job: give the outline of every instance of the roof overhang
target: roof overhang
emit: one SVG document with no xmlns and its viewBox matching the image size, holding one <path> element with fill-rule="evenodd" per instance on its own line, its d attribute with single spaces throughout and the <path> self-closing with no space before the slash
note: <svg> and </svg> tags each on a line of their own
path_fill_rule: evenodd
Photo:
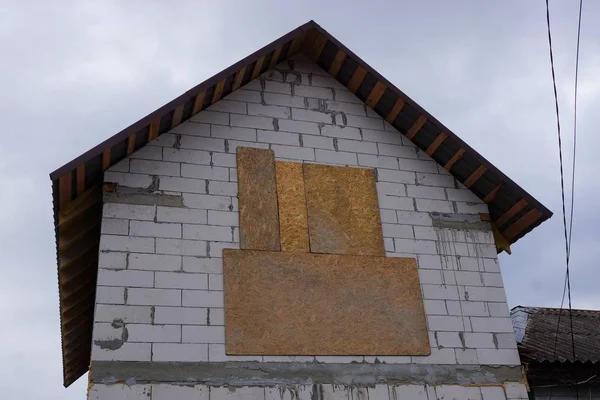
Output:
<svg viewBox="0 0 600 400">
<path fill-rule="evenodd" d="M 436 119 L 313 21 L 310 21 L 193 88 L 50 174 L 52 183 L 58 266 L 64 383 L 67 387 L 87 371 L 89 365 L 101 216 L 101 187 L 105 170 L 151 141 L 260 75 L 277 64 L 300 52 L 311 58 L 454 176 L 488 205 L 491 221 L 509 243 L 514 243 L 552 215 L 550 211 Z"/>
</svg>

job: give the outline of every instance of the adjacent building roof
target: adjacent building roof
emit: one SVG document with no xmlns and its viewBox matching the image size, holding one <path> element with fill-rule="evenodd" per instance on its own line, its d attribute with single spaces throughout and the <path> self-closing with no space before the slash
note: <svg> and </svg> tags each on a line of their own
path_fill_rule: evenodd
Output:
<svg viewBox="0 0 600 400">
<path fill-rule="evenodd" d="M 600 361 L 600 311 L 592 310 L 571 310 L 575 348 L 575 357 L 573 357 L 573 351 L 571 331 L 571 320 L 569 310 L 556 308 L 526 307 L 519 306 L 511 309 L 511 315 L 522 362 L 527 363 L 557 362 L 564 363 L 595 363 Z"/>
<path fill-rule="evenodd" d="M 52 182 L 54 214 L 57 250 L 64 381 L 66 387 L 87 371 L 89 364 L 101 215 L 101 186 L 105 170 L 158 136 L 176 126 L 296 53 L 302 52 L 328 72 L 453 175 L 488 205 L 492 222 L 510 243 L 514 243 L 552 215 L 550 211 L 463 141 L 455 134 L 318 25 L 311 20 L 183 94 L 50 174 Z"/>
</svg>

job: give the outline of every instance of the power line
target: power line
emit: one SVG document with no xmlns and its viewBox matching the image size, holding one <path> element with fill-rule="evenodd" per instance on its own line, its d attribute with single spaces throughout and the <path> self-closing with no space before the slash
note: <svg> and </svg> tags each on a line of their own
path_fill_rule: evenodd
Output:
<svg viewBox="0 0 600 400">
<path fill-rule="evenodd" d="M 574 181 L 574 168 L 573 168 L 571 202 L 570 225 L 567 229 L 566 207 L 564 183 L 564 177 L 561 132 L 559 108 L 554 62 L 550 23 L 549 0 L 545 0 L 549 50 L 554 94 L 557 125 L 559 156 L 561 192 L 563 221 L 566 257 L 566 286 L 568 297 L 571 336 L 572 344 L 573 361 L 575 361 L 575 347 L 573 326 L 569 263 L 570 259 L 570 237 L 572 232 L 572 228 Z M 576 62 L 576 82 L 575 97 L 577 92 L 577 83 L 580 33 L 581 19 L 582 0 L 580 0 L 578 31 Z M 556 336 L 555 338 L 554 355 L 556 355 L 556 351 L 559 331 L 562 308 L 562 302 L 559 312 Z M 573 166 L 575 165 L 575 150 L 573 156 Z M 563 303 L 564 301 L 564 289 L 563 291 Z"/>
</svg>

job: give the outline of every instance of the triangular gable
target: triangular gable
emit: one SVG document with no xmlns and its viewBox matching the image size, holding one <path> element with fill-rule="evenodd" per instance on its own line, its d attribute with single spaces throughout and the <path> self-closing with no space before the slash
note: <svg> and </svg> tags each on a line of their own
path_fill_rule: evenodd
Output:
<svg viewBox="0 0 600 400">
<path fill-rule="evenodd" d="M 53 196 L 58 263 L 64 382 L 66 387 L 87 371 L 89 360 L 101 215 L 101 188 L 104 171 L 143 146 L 257 77 L 277 64 L 298 53 L 303 53 L 334 77 L 461 182 L 489 206 L 490 218 L 496 228 L 509 243 L 514 243 L 532 229 L 551 216 L 551 212 L 397 88 L 315 23 L 310 21 L 197 86 L 50 174 L 53 185 Z"/>
</svg>

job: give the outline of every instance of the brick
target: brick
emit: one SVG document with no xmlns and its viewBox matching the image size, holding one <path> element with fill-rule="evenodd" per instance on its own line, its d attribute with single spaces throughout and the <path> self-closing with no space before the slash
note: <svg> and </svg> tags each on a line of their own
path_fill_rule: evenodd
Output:
<svg viewBox="0 0 600 400">
<path fill-rule="evenodd" d="M 229 388 L 224 386 L 222 387 L 211 387 L 210 397 L 215 399 L 232 400 L 265 400 L 264 388 L 260 387 L 253 387 Z"/>
<path fill-rule="evenodd" d="M 145 221 L 130 221 L 130 236 L 156 237 L 167 238 L 181 238 L 181 224 L 169 223 L 160 223 Z"/>
<path fill-rule="evenodd" d="M 383 124 L 383 119 L 379 118 L 374 118 L 364 117 L 347 114 L 346 117 L 346 121 L 348 126 L 360 128 L 376 130 L 380 130 L 384 129 Z"/>
<path fill-rule="evenodd" d="M 492 259 L 483 259 L 483 269 L 487 272 L 501 272 L 500 269 L 499 263 L 496 257 L 498 256 L 496 256 Z"/>
<path fill-rule="evenodd" d="M 397 219 L 396 210 L 382 209 L 380 211 L 381 222 L 384 223 L 388 223 L 395 224 L 397 223 Z"/>
<path fill-rule="evenodd" d="M 416 207 L 417 211 L 433 212 L 452 213 L 454 212 L 451 202 L 443 200 L 418 199 L 417 199 L 416 200 Z"/>
<path fill-rule="evenodd" d="M 397 157 L 403 158 L 416 159 L 417 157 L 416 149 L 412 147 L 403 146 L 394 144 L 378 143 L 377 145 L 379 154 L 381 155 Z"/>
<path fill-rule="evenodd" d="M 248 147 L 257 148 L 268 149 L 270 144 L 266 143 L 250 142 L 229 140 L 228 143 L 228 151 L 231 153 L 235 154 L 235 151 L 236 153 L 238 147 Z"/>
<path fill-rule="evenodd" d="M 292 91 L 291 86 L 289 83 L 284 83 L 272 81 L 267 81 L 265 82 L 264 91 L 267 92 L 278 93 L 291 95 Z"/>
<path fill-rule="evenodd" d="M 173 146 L 176 142 L 176 135 L 171 133 L 164 133 L 157 138 L 146 144 L 150 146 L 169 147 L 173 147 Z"/>
<path fill-rule="evenodd" d="M 256 141 L 256 129 L 252 129 L 239 127 L 220 126 L 216 125 L 211 127 L 211 136 L 215 138 L 229 139 L 247 141 Z"/>
<path fill-rule="evenodd" d="M 254 128 L 259 129 L 274 130 L 274 125 L 273 118 L 265 117 L 251 116 L 232 114 L 231 117 L 231 126 L 241 127 L 246 128 Z"/>
<path fill-rule="evenodd" d="M 187 343 L 224 343 L 225 337 L 224 327 L 220 326 L 182 326 L 182 342 Z"/>
<path fill-rule="evenodd" d="M 189 257 L 183 257 L 183 269 L 185 272 L 206 273 L 223 273 L 222 262 L 221 258 L 211 258 Z"/>
<path fill-rule="evenodd" d="M 191 122 L 197 122 L 210 124 L 225 125 L 229 125 L 229 121 L 230 117 L 228 113 L 205 110 L 193 116 L 190 119 Z"/>
<path fill-rule="evenodd" d="M 181 306 L 181 290 L 171 289 L 158 289 L 150 288 L 146 289 L 138 288 L 128 288 L 128 294 L 127 303 L 133 305 L 177 306 Z"/>
<path fill-rule="evenodd" d="M 180 140 L 180 145 L 181 149 L 194 149 L 208 151 L 225 152 L 225 141 L 222 139 L 201 137 L 189 136 L 182 136 Z"/>
<path fill-rule="evenodd" d="M 399 169 L 404 171 L 425 172 L 433 173 L 437 172 L 437 164 L 433 161 L 418 160 L 402 158 L 399 158 Z"/>
<path fill-rule="evenodd" d="M 230 167 L 234 168 L 237 166 L 236 155 L 234 154 L 222 153 L 214 152 L 216 153 L 212 153 L 212 157 L 211 159 L 214 166 Z"/>
<path fill-rule="evenodd" d="M 462 318 L 457 316 L 427 316 L 428 328 L 432 331 L 453 331 L 460 332 L 464 331 L 464 326 Z"/>
<path fill-rule="evenodd" d="M 145 188 L 149 187 L 152 183 L 152 178 L 150 175 L 138 174 L 134 174 L 119 172 L 112 172 L 108 171 L 104 173 L 104 182 L 116 183 L 120 186 L 128 187 L 133 188 Z"/>
<path fill-rule="evenodd" d="M 448 230 L 444 229 L 439 229 L 441 239 L 439 249 L 439 253 L 443 255 L 450 255 L 467 256 L 469 255 L 468 246 L 466 243 L 453 242 L 449 240 L 447 234 Z"/>
<path fill-rule="evenodd" d="M 231 182 L 227 182 L 211 181 L 208 187 L 208 193 L 211 194 L 216 195 L 237 196 L 237 184 Z"/>
<path fill-rule="evenodd" d="M 483 269 L 483 260 L 478 258 L 472 257 L 461 257 L 460 260 L 460 268 L 461 270 L 470 271 L 479 271 Z"/>
<path fill-rule="evenodd" d="M 236 212 L 223 211 L 209 210 L 208 213 L 208 224 L 210 225 L 227 226 L 231 227 L 232 226 L 239 226 L 239 220 L 238 213 Z"/>
<path fill-rule="evenodd" d="M 292 111 L 292 120 L 312 122 L 318 123 L 333 124 L 333 118 L 332 114 L 323 112 L 303 109 L 299 109 L 293 108 Z"/>
<path fill-rule="evenodd" d="M 152 361 L 163 362 L 204 362 L 208 361 L 208 344 L 171 343 L 152 343 Z M 154 384 L 152 394 L 152 400 L 178 400 L 191 399 L 198 400 L 203 399 L 208 400 L 208 388 L 203 386 L 194 386 L 196 387 L 170 385 L 169 391 L 157 389 L 158 385 Z"/>
<path fill-rule="evenodd" d="M 315 152 L 316 161 L 330 164 L 353 165 L 357 165 L 357 157 L 356 153 L 343 152 L 318 149 L 316 149 Z"/>
<path fill-rule="evenodd" d="M 496 333 L 494 334 L 496 338 L 497 346 L 498 348 L 503 349 L 516 349 L 517 347 L 516 338 L 515 340 L 515 335 L 512 331 L 511 333 Z"/>
<path fill-rule="evenodd" d="M 490 317 L 471 317 L 471 322 L 474 332 L 494 332 L 498 333 L 509 332 L 513 332 L 512 320 L 510 318 Z"/>
<path fill-rule="evenodd" d="M 392 157 L 381 156 L 365 154 L 358 154 L 358 161 L 359 165 L 373 167 L 389 169 L 398 169 L 398 162 L 396 158 Z"/>
<path fill-rule="evenodd" d="M 462 305 L 463 303 L 459 301 L 451 300 L 447 300 L 445 301 L 448 314 L 448 315 L 463 316 Z M 452 283 L 449 284 L 448 281 L 444 281 L 446 282 L 442 282 L 446 285 L 452 285 Z M 445 278 L 448 271 L 442 271 Z"/>
<path fill-rule="evenodd" d="M 425 311 L 426 314 L 431 315 L 446 315 L 449 313 L 447 313 L 445 301 L 441 300 L 423 300 Z"/>
<path fill-rule="evenodd" d="M 289 107 L 285 107 L 273 105 L 267 105 L 252 103 L 248 103 L 248 114 L 253 115 L 267 117 L 287 119 L 291 118 L 291 111 Z"/>
<path fill-rule="evenodd" d="M 204 180 L 186 178 L 170 177 L 162 177 L 159 181 L 159 190 L 175 192 L 198 193 L 206 193 L 206 181 Z"/>
<path fill-rule="evenodd" d="M 391 144 L 402 145 L 402 135 L 396 131 L 390 132 L 381 130 L 362 129 L 363 136 L 363 140 L 368 141 L 379 143 L 384 143 Z"/>
<path fill-rule="evenodd" d="M 410 239 L 414 238 L 412 227 L 409 225 L 401 225 L 393 224 L 383 223 L 381 224 L 384 237 L 395 238 L 406 238 Z M 405 252 L 410 252 L 409 250 Z"/>
<path fill-rule="evenodd" d="M 503 281 L 500 273 L 481 273 L 481 275 L 483 279 L 483 283 L 485 286 L 502 287 L 503 287 Z"/>
<path fill-rule="evenodd" d="M 162 148 L 155 146 L 144 146 L 136 151 L 130 155 L 131 159 L 155 160 L 163 160 L 162 152 Z"/>
<path fill-rule="evenodd" d="M 121 287 L 101 286 L 96 287 L 96 304 L 125 304 L 125 288 Z"/>
<path fill-rule="evenodd" d="M 210 274 L 209 276 L 208 274 L 209 282 L 209 288 L 211 291 L 216 290 L 223 290 L 223 275 L 221 274 Z"/>
<path fill-rule="evenodd" d="M 435 388 L 437 399 L 453 399 L 476 400 L 481 400 L 481 393 L 478 387 L 472 387 L 448 385 L 440 385 Z"/>
<path fill-rule="evenodd" d="M 424 255 L 420 254 L 417 258 L 418 258 L 418 264 L 419 268 L 434 269 L 442 269 L 441 259 L 439 255 Z"/>
<path fill-rule="evenodd" d="M 426 391 L 424 385 L 394 385 L 389 388 L 392 394 L 389 399 L 399 399 L 422 400 L 426 400 L 428 399 Z M 434 400 L 436 399 L 429 398 L 429 400 Z"/>
<path fill-rule="evenodd" d="M 153 175 L 168 176 L 180 176 L 180 164 L 176 163 L 160 161 L 140 160 L 131 160 L 130 165 L 130 171 L 133 173 L 137 173 Z"/>
<path fill-rule="evenodd" d="M 103 207 L 103 217 L 108 218 L 133 219 L 138 220 L 146 220 L 150 221 L 154 219 L 156 206 L 113 203 L 105 203 Z"/>
<path fill-rule="evenodd" d="M 221 99 L 207 108 L 208 112 L 213 111 L 219 112 L 228 113 L 247 114 L 246 102 L 235 101 L 228 99 Z"/>
<path fill-rule="evenodd" d="M 205 136 L 206 137 L 210 136 L 210 124 L 200 123 L 196 123 L 191 121 L 187 121 L 180 124 L 169 131 L 171 133 L 187 135 Z"/>
<path fill-rule="evenodd" d="M 421 240 L 411 239 L 403 239 L 395 238 L 395 246 L 397 251 L 418 254 L 437 254 L 436 246 L 434 241 Z"/>
<path fill-rule="evenodd" d="M 210 325 L 220 326 L 224 326 L 225 322 L 224 309 L 220 308 L 211 308 L 209 309 L 210 315 Z"/>
<path fill-rule="evenodd" d="M 293 96 L 286 94 L 281 94 L 268 92 L 264 92 L 263 96 L 264 102 L 268 105 L 276 105 L 288 107 L 304 108 L 304 98 L 297 96 Z M 258 101 L 260 104 L 260 96 Z"/>
<path fill-rule="evenodd" d="M 209 252 L 209 257 L 218 258 L 222 258 L 223 249 L 239 249 L 239 238 L 240 237 L 236 238 L 236 232 L 234 229 L 234 238 L 235 242 L 209 242 L 210 249 Z"/>
<path fill-rule="evenodd" d="M 416 239 L 433 240 L 439 240 L 438 236 L 436 228 L 435 228 L 428 226 L 415 226 L 413 227 L 415 236 Z"/>
<path fill-rule="evenodd" d="M 183 235 L 184 239 L 203 240 L 211 240 L 228 241 L 232 241 L 232 233 L 230 227 L 220 227 L 205 225 L 193 225 L 183 224 Z"/>
<path fill-rule="evenodd" d="M 127 268 L 127 253 L 100 251 L 99 253 L 98 268 L 105 269 L 123 269 Z"/>
<path fill-rule="evenodd" d="M 183 306 L 202 307 L 211 307 L 224 308 L 224 300 L 222 291 L 215 291 L 193 290 L 183 290 Z"/>
<path fill-rule="evenodd" d="M 458 332 L 436 332 L 437 342 L 439 346 L 446 347 L 459 348 L 463 347 L 462 342 L 459 336 Z"/>
<path fill-rule="evenodd" d="M 442 300 L 459 300 L 457 288 L 454 286 L 436 285 L 422 284 L 423 299 Z"/>
<path fill-rule="evenodd" d="M 489 315 L 486 303 L 482 302 L 474 301 L 462 301 L 461 304 L 461 311 L 462 315 L 466 316 L 470 316 L 485 317 Z"/>
<path fill-rule="evenodd" d="M 418 269 L 419 279 L 420 283 L 425 284 L 442 284 L 442 276 L 440 271 L 438 270 L 432 270 L 420 269 L 419 271 Z"/>
<path fill-rule="evenodd" d="M 475 287 L 467 286 L 458 290 L 461 292 L 461 297 L 473 301 L 503 302 L 506 303 L 506 296 L 505 292 L 503 288 L 483 287 Z"/>
<path fill-rule="evenodd" d="M 204 210 L 182 208 L 180 207 L 167 207 L 157 206 L 157 214 L 156 221 L 161 222 L 193 223 L 203 224 L 207 224 L 207 212 Z"/>
<path fill-rule="evenodd" d="M 414 184 L 416 180 L 416 176 L 414 172 L 410 172 L 394 170 L 384 169 L 377 169 L 377 175 L 378 181 L 382 181 L 400 183 L 410 184 Z"/>
<path fill-rule="evenodd" d="M 467 189 L 445 188 L 449 200 L 453 200 L 466 202 L 483 203 L 474 193 Z"/>
<path fill-rule="evenodd" d="M 302 135 L 303 147 L 322 148 L 320 149 L 334 150 L 333 138 L 311 135 Z"/>
<path fill-rule="evenodd" d="M 442 175 L 444 174 L 428 173 L 417 173 L 416 175 L 418 184 L 424 186 L 432 186 L 439 187 L 454 188 L 454 178 L 451 174 Z"/>
<path fill-rule="evenodd" d="M 319 125 L 317 123 L 300 121 L 288 120 L 282 119 L 278 121 L 279 131 L 282 131 L 296 133 L 316 135 L 320 135 Z"/>
<path fill-rule="evenodd" d="M 361 135 L 359 129 L 350 127 L 332 126 L 326 125 L 321 128 L 321 135 L 323 136 L 339 138 L 348 139 L 361 140 Z"/>
<path fill-rule="evenodd" d="M 524 384 L 515 382 L 504 382 L 504 386 L 507 398 L 511 400 L 514 399 L 529 399 L 526 387 Z"/>
<path fill-rule="evenodd" d="M 326 100 L 325 103 L 326 109 L 329 110 L 343 112 L 347 114 L 355 115 L 360 116 L 366 116 L 366 112 L 363 104 L 343 102 L 336 101 L 330 100 Z"/>
<path fill-rule="evenodd" d="M 456 364 L 456 359 L 454 349 L 450 348 L 441 348 L 443 349 L 432 348 L 430 356 L 413 356 L 412 359 L 414 363 L 419 364 Z"/>
<path fill-rule="evenodd" d="M 159 325 L 137 324 L 132 324 L 127 326 L 128 332 L 129 333 L 128 342 L 181 342 L 181 327 L 177 325 Z"/>
<path fill-rule="evenodd" d="M 231 197 L 225 196 L 210 195 L 194 194 L 189 194 L 185 193 L 181 196 L 183 197 L 183 202 L 186 207 L 193 208 L 208 210 L 229 210 L 232 205 Z"/>
<path fill-rule="evenodd" d="M 149 399 L 150 393 L 150 385 L 148 384 L 144 385 L 140 384 L 130 386 L 119 384 L 112 384 L 108 385 L 100 384 L 90 384 L 88 400 L 103 400 L 107 399 L 118 400 L 144 400 Z"/>
<path fill-rule="evenodd" d="M 483 400 L 504 400 L 506 399 L 504 391 L 501 386 L 484 386 L 480 388 L 482 395 Z"/>
<path fill-rule="evenodd" d="M 464 349 L 456 348 L 455 351 L 457 362 L 459 364 L 475 365 L 479 363 L 476 350 L 474 349 Z"/>
<path fill-rule="evenodd" d="M 152 311 L 150 306 L 137 306 L 115 305 L 109 305 L 97 304 L 96 307 L 94 317 L 94 321 L 99 322 L 108 322 L 112 323 L 116 319 L 120 320 L 124 323 L 152 323 Z"/>
<path fill-rule="evenodd" d="M 188 164 L 182 164 L 181 169 L 181 173 L 183 177 L 198 179 L 218 180 L 223 181 L 228 181 L 229 177 L 229 172 L 228 168 L 220 167 L 213 167 L 204 165 Z"/>
<path fill-rule="evenodd" d="M 112 286 L 135 287 L 153 287 L 154 281 L 154 276 L 152 272 L 146 271 L 118 270 L 114 271 L 110 270 L 99 269 L 98 271 L 97 284 L 101 286 Z"/>
<path fill-rule="evenodd" d="M 235 91 L 224 97 L 223 99 L 237 101 L 245 102 L 260 103 L 261 101 L 261 93 L 253 90 L 246 90 L 242 88 Z"/>
<path fill-rule="evenodd" d="M 206 325 L 207 321 L 207 308 L 173 307 L 155 307 L 154 322 L 156 324 L 165 324 L 188 325 Z"/>
<path fill-rule="evenodd" d="M 479 286 L 483 286 L 483 284 L 480 272 L 460 271 L 455 271 L 456 280 L 458 285 Z"/>
<path fill-rule="evenodd" d="M 154 253 L 154 238 L 146 238 L 126 236 L 101 235 L 99 251 L 118 251 L 129 252 L 150 253 Z"/>
<path fill-rule="evenodd" d="M 406 197 L 402 197 L 383 195 L 378 196 L 379 203 L 379 207 L 384 209 L 401 210 L 407 210 L 414 211 L 414 206 L 413 199 Z"/>
<path fill-rule="evenodd" d="M 479 333 L 465 332 L 463 336 L 465 343 L 465 347 L 470 348 L 488 348 L 492 349 L 495 348 L 495 345 L 492 333 Z"/>
<path fill-rule="evenodd" d="M 110 361 L 114 360 L 125 361 L 151 361 L 151 343 L 124 343 L 119 349 L 113 350 L 102 349 L 96 345 L 92 346 L 92 352 L 91 359 L 99 361 Z M 98 400 L 107 398 L 116 399 L 112 395 L 108 397 L 99 397 Z M 114 387 L 118 387 L 115 384 Z"/>
<path fill-rule="evenodd" d="M 298 134 L 279 131 L 270 131 L 258 130 L 258 141 L 261 142 L 277 144 L 281 144 L 299 146 L 299 136 Z"/>
<path fill-rule="evenodd" d="M 319 99 L 334 100 L 333 92 L 331 88 L 318 87 L 312 86 L 313 87 L 300 85 L 294 87 L 294 95 L 299 96 L 306 97 L 321 98 Z"/>
<path fill-rule="evenodd" d="M 406 196 L 406 190 L 404 184 L 401 184 L 389 182 L 377 182 L 376 185 L 378 193 L 385 195 L 399 196 L 402 197 Z"/>
<path fill-rule="evenodd" d="M 484 365 L 520 365 L 520 361 L 518 351 L 517 349 L 476 349 L 477 353 L 480 363 Z"/>
<path fill-rule="evenodd" d="M 462 202 L 456 201 L 455 203 L 457 207 L 457 212 L 464 214 L 472 214 L 489 213 L 489 210 L 487 204 L 481 203 L 472 203 Z"/>
<path fill-rule="evenodd" d="M 128 235 L 129 221 L 124 219 L 103 218 L 101 226 L 101 234 L 127 235 Z"/>
<path fill-rule="evenodd" d="M 227 356 L 225 353 L 225 345 L 217 343 L 211 343 L 208 345 L 209 349 L 209 362 L 228 361 L 262 361 L 262 356 Z"/>
<path fill-rule="evenodd" d="M 436 199 L 445 200 L 445 194 L 443 188 L 435 187 L 423 186 L 407 185 L 406 190 L 407 188 L 407 196 L 424 199 Z"/>
<path fill-rule="evenodd" d="M 158 288 L 185 289 L 192 289 L 203 290 L 208 289 L 208 280 L 206 274 L 202 274 L 179 272 L 156 272 L 155 277 L 155 287 Z"/>
<path fill-rule="evenodd" d="M 367 142 L 355 140 L 338 139 L 337 144 L 339 151 L 346 151 L 358 153 L 377 154 L 376 144 L 371 142 Z"/>
<path fill-rule="evenodd" d="M 298 160 L 305 160 L 314 161 L 315 157 L 314 150 L 310 148 L 279 145 L 273 145 L 270 147 L 274 150 L 276 158 L 284 158 Z"/>
<path fill-rule="evenodd" d="M 487 306 L 488 309 L 491 317 L 508 317 L 510 316 L 510 312 L 506 303 L 488 303 Z"/>
<path fill-rule="evenodd" d="M 156 239 L 156 253 L 159 254 L 179 255 L 190 256 L 206 256 L 206 242 L 204 241 L 174 239 Z"/>
<path fill-rule="evenodd" d="M 388 252 L 394 253 L 395 251 L 394 243 L 392 238 L 384 238 L 384 249 L 387 253 Z"/>
</svg>

